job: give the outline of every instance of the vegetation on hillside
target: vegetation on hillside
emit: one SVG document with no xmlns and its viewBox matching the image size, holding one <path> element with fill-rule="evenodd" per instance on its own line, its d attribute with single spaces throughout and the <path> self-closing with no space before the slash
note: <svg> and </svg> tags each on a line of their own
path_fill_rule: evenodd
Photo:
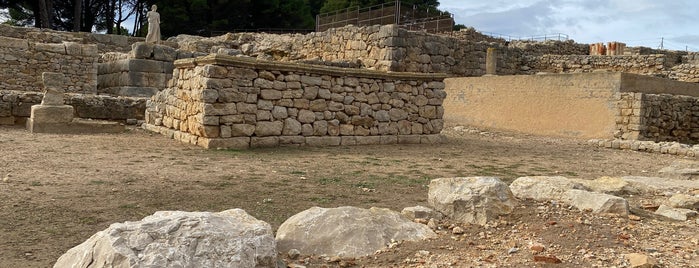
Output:
<svg viewBox="0 0 699 268">
<path fill-rule="evenodd" d="M 357 6 L 365 7 L 384 3 L 393 2 L 393 0 L 0 0 L 0 8 L 9 9 L 10 20 L 6 23 L 21 26 L 31 26 L 68 31 L 104 31 L 111 34 L 125 34 L 125 23 L 133 21 L 135 26 L 130 31 L 132 35 L 144 36 L 147 20 L 145 15 L 153 4 L 157 5 L 162 20 L 161 31 L 164 37 L 182 34 L 209 35 L 214 32 L 230 31 L 238 29 L 314 29 L 315 17 L 320 13 L 331 12 Z M 437 11 L 439 0 L 402 0 L 403 4 L 408 4 L 420 9 Z"/>
</svg>

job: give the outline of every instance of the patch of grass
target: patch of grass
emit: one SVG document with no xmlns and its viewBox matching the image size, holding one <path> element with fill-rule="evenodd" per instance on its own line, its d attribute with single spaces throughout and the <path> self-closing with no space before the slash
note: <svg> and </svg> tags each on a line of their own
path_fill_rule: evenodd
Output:
<svg viewBox="0 0 699 268">
<path fill-rule="evenodd" d="M 138 205 L 136 204 L 121 204 L 123 205 L 119 205 L 118 208 L 123 209 L 137 209 L 138 207 Z"/>
<path fill-rule="evenodd" d="M 42 186 L 42 183 L 38 181 L 34 181 L 33 183 L 32 181 L 30 185 L 33 186 Z"/>
<path fill-rule="evenodd" d="M 325 177 L 318 179 L 318 183 L 322 184 L 320 185 L 337 184 L 342 181 L 342 179 L 335 177 Z"/>
<path fill-rule="evenodd" d="M 90 179 L 89 184 L 96 185 L 102 185 L 106 183 L 105 181 L 101 180 L 91 180 Z"/>
<path fill-rule="evenodd" d="M 335 200 L 335 198 L 333 197 L 313 197 L 309 198 L 309 201 L 320 204 L 327 204 Z"/>
<path fill-rule="evenodd" d="M 78 218 L 78 222 L 81 224 L 88 225 L 93 225 L 97 223 L 98 221 L 98 219 L 94 217 L 90 216 L 84 216 L 86 217 L 82 217 Z"/>
<path fill-rule="evenodd" d="M 375 189 L 376 185 L 376 184 L 372 182 L 361 181 L 354 184 L 353 185 L 354 187 L 363 188 Z"/>
<path fill-rule="evenodd" d="M 302 171 L 294 170 L 295 171 L 291 171 L 290 174 L 295 175 L 306 175 L 306 172 Z"/>
<path fill-rule="evenodd" d="M 577 177 L 580 175 L 575 172 L 571 171 L 566 171 L 561 173 L 566 176 Z"/>
</svg>

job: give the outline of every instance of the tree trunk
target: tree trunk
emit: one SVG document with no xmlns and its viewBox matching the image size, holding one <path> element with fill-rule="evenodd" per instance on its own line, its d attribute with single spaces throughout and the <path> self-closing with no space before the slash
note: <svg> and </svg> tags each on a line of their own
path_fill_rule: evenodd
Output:
<svg viewBox="0 0 699 268">
<path fill-rule="evenodd" d="M 78 32 L 81 30 L 82 8 L 82 0 L 75 0 L 74 14 L 74 18 L 73 31 Z"/>
<path fill-rule="evenodd" d="M 51 1 L 49 0 L 39 0 L 40 21 L 40 27 L 43 28 L 50 28 L 49 17 L 49 13 L 47 3 L 47 1 Z"/>
</svg>

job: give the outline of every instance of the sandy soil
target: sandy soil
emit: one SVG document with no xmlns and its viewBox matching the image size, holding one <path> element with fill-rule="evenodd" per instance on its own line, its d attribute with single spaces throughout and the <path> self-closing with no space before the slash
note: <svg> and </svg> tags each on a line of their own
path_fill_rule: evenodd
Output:
<svg viewBox="0 0 699 268">
<path fill-rule="evenodd" d="M 602 176 L 658 176 L 657 171 L 682 157 L 589 147 L 581 140 L 537 137 L 520 134 L 454 130 L 452 125 L 443 132 L 450 140 L 440 145 L 400 145 L 312 148 L 307 147 L 241 150 L 208 150 L 184 144 L 134 128 L 120 135 L 71 135 L 29 134 L 23 128 L 2 126 L 0 130 L 0 174 L 6 181 L 0 181 L 0 267 L 49 267 L 63 253 L 114 222 L 138 220 L 159 210 L 219 211 L 239 207 L 276 228 L 288 217 L 313 206 L 332 207 L 348 205 L 362 207 L 386 207 L 399 211 L 404 207 L 427 204 L 427 184 L 433 178 L 461 176 L 497 176 L 508 182 L 520 176 L 543 175 L 559 175 L 574 178 L 593 179 Z M 642 253 L 655 258 L 668 267 L 699 267 L 699 225 L 693 222 L 669 222 L 639 208 L 642 197 L 635 197 L 632 207 L 639 220 L 581 212 L 561 204 L 521 201 L 517 212 L 486 228 L 442 222 L 439 239 L 417 243 L 402 243 L 374 256 L 353 260 L 342 260 L 311 256 L 286 261 L 312 267 L 358 266 L 375 267 L 507 267 L 537 266 L 576 267 L 624 267 L 623 253 Z M 534 255 L 559 258 L 562 264 L 548 264 L 551 258 L 535 262 Z M 462 234 L 452 234 L 455 225 L 465 230 Z"/>
</svg>

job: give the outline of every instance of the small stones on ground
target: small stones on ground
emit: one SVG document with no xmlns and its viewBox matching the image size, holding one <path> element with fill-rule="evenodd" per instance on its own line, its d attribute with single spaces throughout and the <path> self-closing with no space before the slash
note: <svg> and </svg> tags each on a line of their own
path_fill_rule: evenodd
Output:
<svg viewBox="0 0 699 268">
<path fill-rule="evenodd" d="M 458 226 L 457 226 L 452 229 L 452 234 L 459 235 L 464 233 L 465 232 L 464 229 Z"/>
<path fill-rule="evenodd" d="M 300 251 L 297 249 L 290 249 L 287 254 L 290 259 L 297 259 L 300 255 Z"/>
<path fill-rule="evenodd" d="M 561 263 L 563 262 L 558 258 L 555 256 L 551 255 L 547 256 L 539 255 L 534 255 L 533 258 L 535 262 L 541 262 L 554 264 Z"/>
<path fill-rule="evenodd" d="M 532 252 L 537 253 L 543 252 L 545 250 L 545 246 L 543 244 L 539 243 L 534 243 L 529 247 Z"/>
<path fill-rule="evenodd" d="M 509 254 L 513 254 L 518 252 L 519 250 L 518 248 L 514 247 L 510 248 L 509 248 L 507 252 Z"/>
<path fill-rule="evenodd" d="M 636 215 L 630 214 L 628 216 L 629 220 L 636 221 L 640 221 L 641 219 L 642 218 Z"/>
</svg>

